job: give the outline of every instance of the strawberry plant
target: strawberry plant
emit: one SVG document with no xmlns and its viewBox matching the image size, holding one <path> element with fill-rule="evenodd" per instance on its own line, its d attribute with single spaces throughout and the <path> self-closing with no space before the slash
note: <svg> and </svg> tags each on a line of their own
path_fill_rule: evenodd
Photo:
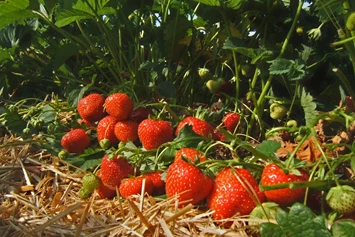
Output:
<svg viewBox="0 0 355 237">
<path fill-rule="evenodd" d="M 58 2 L 29 0 L 8 0 L 0 2 L 0 162 L 1 217 L 9 235 L 38 233 L 42 235 L 101 235 L 112 231 L 111 226 L 115 226 L 114 235 L 208 235 L 225 234 L 245 236 L 252 234 L 263 236 L 347 236 L 355 227 L 351 218 L 354 214 L 353 193 L 355 166 L 355 93 L 354 83 L 355 67 L 354 2 L 346 0 L 282 1 L 260 0 L 131 1 L 125 0 L 62 0 Z M 62 222 L 53 229 L 53 219 Z M 96 221 L 90 221 L 90 214 L 95 214 Z M 60 226 L 69 227 L 61 232 Z"/>
</svg>

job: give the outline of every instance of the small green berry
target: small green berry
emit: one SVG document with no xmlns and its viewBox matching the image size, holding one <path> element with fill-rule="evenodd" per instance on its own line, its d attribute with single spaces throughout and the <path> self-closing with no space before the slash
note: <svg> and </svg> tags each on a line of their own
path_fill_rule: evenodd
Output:
<svg viewBox="0 0 355 237">
<path fill-rule="evenodd" d="M 355 12 L 351 12 L 347 19 L 346 20 L 346 25 L 345 25 L 348 30 L 351 31 L 355 30 Z"/>
<path fill-rule="evenodd" d="M 87 191 L 92 192 L 100 186 L 101 182 L 100 178 L 96 176 L 96 175 L 92 173 L 87 173 L 82 179 L 82 187 L 86 189 Z"/>
<path fill-rule="evenodd" d="M 270 110 L 270 116 L 271 118 L 277 120 L 275 119 L 280 119 L 284 117 L 287 113 L 287 108 L 283 105 L 277 103 L 273 103 L 272 105 L 271 103 Z"/>
<path fill-rule="evenodd" d="M 330 208 L 331 208 L 335 211 L 341 214 L 347 214 L 351 213 L 355 211 L 355 189 L 352 187 L 347 185 L 344 185 L 340 186 L 336 186 L 331 188 L 327 194 L 326 199 L 327 202 Z"/>
<path fill-rule="evenodd" d="M 211 93 L 213 94 L 217 93 L 220 89 L 222 85 L 223 79 L 219 79 L 215 80 L 211 79 L 207 81 L 206 86 Z"/>
<path fill-rule="evenodd" d="M 205 68 L 199 68 L 198 71 L 198 73 L 202 80 L 203 79 L 208 79 L 210 77 L 210 73 L 209 69 Z"/>
</svg>

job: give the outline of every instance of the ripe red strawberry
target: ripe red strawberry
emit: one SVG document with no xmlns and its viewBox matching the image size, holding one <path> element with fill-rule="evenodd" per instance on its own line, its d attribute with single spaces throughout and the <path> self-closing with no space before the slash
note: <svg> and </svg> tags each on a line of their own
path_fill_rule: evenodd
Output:
<svg viewBox="0 0 355 237">
<path fill-rule="evenodd" d="M 119 141 L 117 137 L 115 135 L 115 124 L 117 123 L 117 119 L 113 116 L 107 115 L 109 116 L 107 116 L 100 120 L 97 126 L 97 137 L 99 142 L 103 140 L 103 139 L 107 139 L 109 140 L 111 145 L 113 146 L 117 145 Z"/>
<path fill-rule="evenodd" d="M 116 190 L 104 184 L 105 183 L 101 182 L 99 187 L 96 190 L 100 198 L 105 198 L 110 199 L 116 196 L 117 195 Z M 102 176 L 101 171 L 98 171 L 97 174 L 97 178 L 98 176 L 101 180 L 102 181 Z"/>
<path fill-rule="evenodd" d="M 142 122 L 143 120 L 148 118 L 149 116 L 153 114 L 153 111 L 151 107 L 138 107 L 134 109 L 129 118 L 129 120 L 132 120 L 137 122 L 138 123 Z"/>
<path fill-rule="evenodd" d="M 223 123 L 226 128 L 226 130 L 232 133 L 234 133 L 234 131 L 239 122 L 240 118 L 240 115 L 238 113 L 234 112 L 230 112 L 225 115 L 223 119 Z"/>
<path fill-rule="evenodd" d="M 108 159 L 110 158 L 106 155 L 105 155 L 102 160 L 101 165 L 101 180 L 103 184 L 104 184 L 113 190 L 121 184 L 121 180 L 130 176 L 134 174 L 134 169 L 133 165 L 129 163 L 126 159 L 117 155 L 115 155 L 113 159 Z"/>
<path fill-rule="evenodd" d="M 185 205 L 189 203 L 196 204 L 200 202 L 206 198 L 210 193 L 212 189 L 213 182 L 211 178 L 203 173 L 201 170 L 192 164 L 186 162 L 178 159 L 171 164 L 168 169 L 166 177 L 166 193 L 168 198 L 178 195 L 178 200 L 181 206 Z"/>
<path fill-rule="evenodd" d="M 67 152 L 72 153 L 83 153 L 84 150 L 88 147 L 90 143 L 90 139 L 88 135 L 84 129 L 79 128 L 77 129 L 73 129 L 64 135 L 61 140 L 61 144 L 62 146 Z"/>
<path fill-rule="evenodd" d="M 115 117 L 118 121 L 120 121 L 127 120 L 131 114 L 133 110 L 134 104 L 133 100 L 126 94 L 122 93 L 114 93 L 107 97 L 105 101 L 105 108 L 108 114 Z"/>
<path fill-rule="evenodd" d="M 156 149 L 157 148 L 164 143 L 168 142 L 173 140 L 173 129 L 172 125 L 168 122 L 163 120 L 147 119 L 145 119 L 139 124 L 138 129 L 138 136 L 144 148 L 148 150 Z"/>
<path fill-rule="evenodd" d="M 278 184 L 290 182 L 294 182 L 307 181 L 309 177 L 308 173 L 300 169 L 298 169 L 301 175 L 291 174 L 292 173 L 287 174 L 279 167 L 275 164 L 268 164 L 263 170 L 261 180 L 261 184 L 265 186 Z M 305 189 L 303 188 L 294 189 L 286 188 L 281 188 L 283 189 L 278 189 L 265 191 L 265 195 L 269 200 L 278 204 L 281 206 L 286 206 L 292 204 L 297 201 L 304 197 L 305 193 Z"/>
<path fill-rule="evenodd" d="M 179 131 L 186 125 L 191 125 L 192 127 L 192 129 L 195 133 L 204 137 L 208 137 L 213 136 L 214 132 L 214 127 L 207 122 L 200 119 L 192 116 L 188 116 L 181 121 L 180 122 L 177 127 L 176 131 L 176 135 L 178 135 Z"/>
<path fill-rule="evenodd" d="M 119 121 L 115 124 L 114 133 L 118 140 L 119 140 L 123 142 L 131 141 L 132 142 L 136 141 L 138 138 L 138 125 L 140 125 L 136 122 L 131 120 L 127 120 L 125 121 Z"/>
<path fill-rule="evenodd" d="M 104 107 L 105 99 L 102 95 L 95 93 L 87 95 L 87 96 L 79 100 L 77 107 L 78 112 L 81 118 L 90 122 L 91 123 L 98 121 L 104 117 L 105 115 Z"/>
<path fill-rule="evenodd" d="M 258 184 L 252 175 L 248 170 L 241 168 L 225 168 L 217 174 L 213 185 L 213 189 L 207 199 L 207 204 L 210 209 L 214 210 L 213 217 L 216 219 L 220 219 L 232 217 L 236 214 L 243 215 L 247 215 L 259 204 L 266 200 L 264 193 L 260 191 Z"/>
<path fill-rule="evenodd" d="M 164 180 L 163 180 L 161 176 L 163 172 L 161 171 L 154 171 L 146 174 L 144 175 L 150 177 L 153 183 L 153 190 L 152 194 L 153 196 L 157 196 L 165 194 L 165 188 L 166 184 Z"/>
<path fill-rule="evenodd" d="M 120 187 L 119 185 L 119 189 L 120 195 L 124 198 L 126 198 L 132 195 L 139 194 L 141 193 L 143 185 L 143 180 L 145 180 L 145 193 L 151 195 L 153 191 L 154 186 L 151 178 L 147 176 L 136 176 L 138 177 L 133 177 L 122 180 Z"/>
<path fill-rule="evenodd" d="M 194 162 L 196 157 L 198 157 L 200 162 L 207 160 L 207 158 L 203 156 L 203 154 L 197 150 L 193 148 L 182 148 L 178 150 L 175 155 L 175 159 L 174 160 L 182 159 L 182 157 L 184 157 Z"/>
</svg>

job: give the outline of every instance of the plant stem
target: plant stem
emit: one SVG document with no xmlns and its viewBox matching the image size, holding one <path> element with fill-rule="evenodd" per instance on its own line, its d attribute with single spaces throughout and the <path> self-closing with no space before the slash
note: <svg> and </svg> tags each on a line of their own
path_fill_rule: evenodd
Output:
<svg viewBox="0 0 355 237">
<path fill-rule="evenodd" d="M 253 128 L 255 120 L 255 116 L 257 116 L 261 119 L 263 115 L 264 106 L 265 98 L 266 94 L 268 93 L 272 83 L 274 75 L 270 74 L 262 90 L 256 105 L 254 109 L 254 112 L 251 118 L 250 122 L 248 126 Z M 291 26 L 289 31 L 284 41 L 280 52 L 277 58 L 281 58 L 284 54 L 289 44 L 292 35 L 295 31 L 300 14 L 305 0 L 301 0 L 303 1 L 300 1 L 296 12 Z"/>
</svg>

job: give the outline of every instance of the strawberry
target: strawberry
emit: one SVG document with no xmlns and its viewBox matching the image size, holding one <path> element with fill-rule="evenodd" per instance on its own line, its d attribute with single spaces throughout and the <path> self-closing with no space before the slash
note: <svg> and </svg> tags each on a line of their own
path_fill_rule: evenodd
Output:
<svg viewBox="0 0 355 237">
<path fill-rule="evenodd" d="M 241 168 L 232 168 L 228 167 L 217 173 L 213 186 L 213 188 L 207 199 L 207 204 L 210 209 L 214 210 L 213 217 L 216 219 L 220 219 L 232 217 L 236 214 L 243 215 L 248 215 L 258 204 L 263 203 L 266 199 L 264 193 L 260 191 L 257 181 L 248 170 Z"/>
<path fill-rule="evenodd" d="M 234 133 L 235 129 L 238 124 L 240 119 L 240 115 L 238 113 L 234 112 L 228 112 L 223 118 L 223 123 L 227 130 L 228 131 L 232 133 Z"/>
<path fill-rule="evenodd" d="M 191 116 L 187 116 L 189 117 L 184 118 L 178 125 L 176 129 L 176 135 L 178 135 L 179 131 L 186 125 L 191 125 L 192 127 L 192 129 L 195 133 L 204 137 L 209 137 L 213 135 L 214 133 L 214 127 L 207 122 L 201 119 Z"/>
<path fill-rule="evenodd" d="M 115 125 L 114 129 L 114 133 L 118 140 L 122 141 L 123 142 L 131 141 L 132 142 L 136 141 L 138 138 L 138 126 L 139 124 L 135 121 L 129 120 L 125 120 L 127 121 L 118 121 Z"/>
<path fill-rule="evenodd" d="M 104 117 L 105 115 L 104 106 L 105 100 L 104 96 L 101 95 L 96 93 L 92 93 L 83 98 L 79 100 L 77 107 L 78 112 L 81 118 L 85 121 L 85 120 L 89 122 L 90 124 L 94 122 L 98 121 Z"/>
<path fill-rule="evenodd" d="M 97 137 L 99 142 L 100 142 L 105 139 L 108 139 L 110 142 L 111 146 L 113 146 L 117 145 L 119 141 L 117 137 L 115 135 L 115 124 L 117 123 L 117 119 L 113 116 L 107 115 L 109 116 L 106 116 L 102 119 L 99 122 L 97 126 Z"/>
<path fill-rule="evenodd" d="M 62 146 L 67 152 L 72 153 L 83 153 L 84 150 L 88 147 L 90 143 L 90 139 L 88 135 L 84 129 L 78 128 L 77 129 L 73 129 L 64 135 L 61 140 L 61 144 Z"/>
<path fill-rule="evenodd" d="M 105 101 L 105 108 L 108 114 L 115 117 L 118 121 L 123 121 L 128 119 L 131 114 L 133 110 L 134 104 L 133 100 L 126 94 L 122 93 L 114 93 L 107 97 Z"/>
<path fill-rule="evenodd" d="M 206 86 L 210 92 L 210 93 L 214 94 L 220 91 L 222 85 L 223 79 L 219 78 L 220 79 L 211 79 L 206 82 Z"/>
<path fill-rule="evenodd" d="M 139 124 L 138 129 L 138 136 L 144 148 L 148 150 L 156 149 L 157 148 L 164 143 L 168 142 L 173 140 L 173 129 L 172 125 L 168 122 L 163 120 L 147 119 L 145 119 Z"/>
<path fill-rule="evenodd" d="M 132 195 L 139 194 L 140 194 L 143 187 L 143 180 L 145 180 L 145 193 L 151 195 L 153 191 L 153 186 L 154 188 L 153 182 L 151 178 L 147 176 L 136 176 L 138 177 L 133 177 L 122 180 L 120 187 L 119 185 L 119 189 L 120 195 L 124 198 L 126 198 Z"/>
<path fill-rule="evenodd" d="M 203 79 L 209 79 L 211 76 L 209 69 L 205 68 L 199 68 L 198 71 L 198 73 L 202 80 Z"/>
<path fill-rule="evenodd" d="M 348 16 L 345 23 L 346 28 L 350 31 L 351 31 L 355 30 L 355 12 L 351 12 Z"/>
<path fill-rule="evenodd" d="M 270 116 L 271 118 L 277 120 L 275 119 L 280 119 L 284 117 L 287 113 L 287 108 L 283 105 L 276 103 L 274 103 L 270 105 Z"/>
<path fill-rule="evenodd" d="M 339 186 L 341 185 L 333 187 L 332 187 L 327 194 L 326 199 L 327 202 L 331 209 L 341 214 L 349 214 L 355 211 L 355 190 L 353 187 L 346 185 Z"/>
<path fill-rule="evenodd" d="M 200 159 L 198 160 L 201 162 L 207 160 L 207 158 L 203 156 L 203 154 L 197 150 L 193 148 L 189 148 L 185 147 L 187 148 L 182 148 L 177 151 L 175 155 L 175 159 L 174 160 L 182 159 L 182 157 L 184 157 L 192 161 L 193 162 L 195 161 L 196 157 Z"/>
<path fill-rule="evenodd" d="M 144 175 L 150 177 L 153 183 L 153 190 L 152 194 L 153 196 L 157 196 L 165 194 L 165 182 L 162 178 L 162 171 L 155 171 L 147 173 Z"/>
<path fill-rule="evenodd" d="M 105 198 L 110 199 L 116 196 L 117 195 L 116 190 L 106 185 L 102 182 L 100 184 L 100 185 L 96 190 L 100 198 Z M 97 172 L 97 178 L 98 176 L 101 180 L 102 181 L 102 177 L 101 170 Z"/>
<path fill-rule="evenodd" d="M 120 185 L 122 179 L 126 178 L 134 174 L 134 169 L 133 165 L 128 162 L 124 157 L 120 157 L 116 155 L 111 159 L 106 155 L 105 155 L 102 160 L 101 165 L 101 180 L 103 184 L 107 186 L 113 190 Z"/>
<path fill-rule="evenodd" d="M 308 173 L 298 168 L 297 171 L 300 175 L 290 173 L 286 174 L 283 170 L 275 164 L 268 164 L 263 170 L 261 180 L 261 184 L 265 186 L 278 184 L 290 182 L 294 182 L 307 181 L 309 177 Z M 268 199 L 269 200 L 278 204 L 281 206 L 286 206 L 292 204 L 297 201 L 304 197 L 305 193 L 305 189 L 303 188 L 294 189 L 286 188 L 281 188 L 283 189 L 278 189 L 265 191 L 265 194 Z"/>
<path fill-rule="evenodd" d="M 99 177 L 92 173 L 87 173 L 82 179 L 82 186 L 79 191 L 79 195 L 81 199 L 85 199 L 89 198 L 94 191 L 101 185 L 101 181 Z"/>
<path fill-rule="evenodd" d="M 99 187 L 101 182 L 100 178 L 96 176 L 96 175 L 92 173 L 87 173 L 82 179 L 82 187 L 86 189 L 87 191 L 92 192 Z"/>
<path fill-rule="evenodd" d="M 134 109 L 129 118 L 129 120 L 132 120 L 137 122 L 138 123 L 142 122 L 143 120 L 148 118 L 149 116 L 153 114 L 153 111 L 151 107 L 138 107 Z"/>
<path fill-rule="evenodd" d="M 178 195 L 178 201 L 180 202 L 180 206 L 185 205 L 189 203 L 193 204 L 197 204 L 203 200 L 208 196 L 212 189 L 213 182 L 211 178 L 203 173 L 201 170 L 192 164 L 188 163 L 183 160 L 178 159 L 171 164 L 168 169 L 166 177 L 166 194 L 168 198 Z"/>
</svg>

